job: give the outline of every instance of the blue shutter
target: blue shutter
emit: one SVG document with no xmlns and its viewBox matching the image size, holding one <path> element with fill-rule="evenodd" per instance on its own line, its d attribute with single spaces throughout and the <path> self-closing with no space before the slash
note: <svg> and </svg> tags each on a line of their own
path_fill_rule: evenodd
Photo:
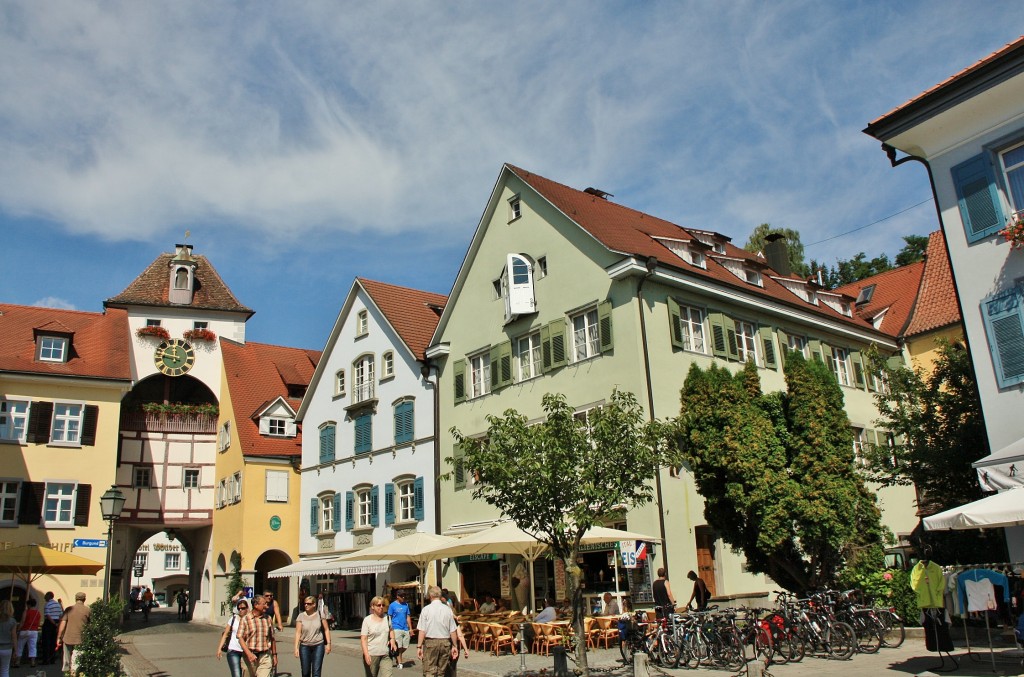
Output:
<svg viewBox="0 0 1024 677">
<path fill-rule="evenodd" d="M 996 232 L 1005 226 L 1007 218 L 1003 213 L 991 160 L 988 153 L 982 153 L 952 168 L 951 173 L 957 196 L 959 209 L 965 230 L 967 241 L 971 243 Z"/>
<path fill-rule="evenodd" d="M 333 461 L 335 457 L 335 425 L 327 425 L 320 429 L 320 463 Z"/>
<path fill-rule="evenodd" d="M 345 507 L 345 525 L 346 530 L 351 531 L 354 527 L 354 493 L 351 491 L 347 491 L 345 495 L 346 506 Z"/>
<path fill-rule="evenodd" d="M 394 410 L 395 442 L 397 444 L 412 442 L 414 438 L 414 426 L 413 421 L 414 403 L 411 401 L 404 401 L 396 406 Z"/>
<path fill-rule="evenodd" d="M 355 453 L 366 453 L 372 450 L 372 415 L 369 411 L 357 417 L 355 423 L 355 445 L 354 449 Z"/>
<path fill-rule="evenodd" d="M 340 493 L 335 493 L 333 497 L 332 514 L 333 520 L 333 529 L 336 534 L 341 531 L 340 524 L 341 526 L 341 497 Z"/>
<path fill-rule="evenodd" d="M 982 301 L 982 312 L 998 386 L 1003 388 L 1024 382 L 1024 297 L 1024 287 L 1018 286 Z"/>
<path fill-rule="evenodd" d="M 395 510 L 395 485 L 392 483 L 385 483 L 385 526 L 391 526 L 396 521 Z"/>
<path fill-rule="evenodd" d="M 374 485 L 370 491 L 370 522 L 371 526 L 375 527 L 379 526 L 379 485 Z"/>
<path fill-rule="evenodd" d="M 318 532 L 318 522 L 319 504 L 319 500 L 315 497 L 311 499 L 311 511 L 310 530 L 310 534 L 315 536 Z"/>
<path fill-rule="evenodd" d="M 424 478 L 421 475 L 414 480 L 414 517 L 416 521 L 424 521 Z"/>
</svg>

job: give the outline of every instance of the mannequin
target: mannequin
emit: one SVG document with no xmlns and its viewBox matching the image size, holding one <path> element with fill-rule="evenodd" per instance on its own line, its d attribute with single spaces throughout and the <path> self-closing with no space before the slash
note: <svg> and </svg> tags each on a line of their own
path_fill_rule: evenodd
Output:
<svg viewBox="0 0 1024 677">
<path fill-rule="evenodd" d="M 917 563 L 911 571 L 910 584 L 917 597 L 917 603 L 924 616 L 923 623 L 925 630 L 926 650 L 939 652 L 943 662 L 935 670 L 939 670 L 946 664 L 942 653 L 948 654 L 954 649 L 945 617 L 943 594 L 945 583 L 941 567 L 931 560 L 931 548 L 925 545 L 922 549 L 922 560 Z M 955 669 L 959 666 L 953 656 L 948 656 L 955 666 L 949 669 Z"/>
</svg>

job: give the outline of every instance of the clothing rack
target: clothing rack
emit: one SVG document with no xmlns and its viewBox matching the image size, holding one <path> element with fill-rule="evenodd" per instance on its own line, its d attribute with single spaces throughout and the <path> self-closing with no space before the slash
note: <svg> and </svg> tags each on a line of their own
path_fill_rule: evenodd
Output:
<svg viewBox="0 0 1024 677">
<path fill-rule="evenodd" d="M 942 567 L 944 575 L 952 573 L 962 573 L 977 570 L 988 570 L 1010 576 L 1017 576 L 1013 572 L 1020 568 L 1024 568 L 1024 563 L 1004 563 L 993 563 L 969 565 L 955 565 Z M 984 659 L 981 653 L 973 651 L 966 622 L 968 614 L 977 612 L 970 612 L 965 609 L 961 616 L 967 650 L 967 656 L 977 663 Z M 993 673 L 997 671 L 996 664 L 997 657 L 995 655 L 989 619 L 990 612 L 980 612 L 984 615 L 990 661 Z M 1005 593 L 1011 596 L 1011 616 L 1013 615 L 1011 590 L 1007 589 Z M 999 656 L 1000 662 L 1006 662 L 1010 657 Z M 1019 657 L 1012 657 L 1012 662 L 1016 663 Z M 1005 573 L 1006 568 L 1010 570 L 1010 574 Z"/>
</svg>

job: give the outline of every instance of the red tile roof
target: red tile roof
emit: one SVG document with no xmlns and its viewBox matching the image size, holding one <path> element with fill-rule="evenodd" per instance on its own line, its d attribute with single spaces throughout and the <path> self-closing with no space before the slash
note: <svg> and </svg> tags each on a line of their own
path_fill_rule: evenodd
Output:
<svg viewBox="0 0 1024 677">
<path fill-rule="evenodd" d="M 308 385 L 321 355 L 316 351 L 257 343 L 240 344 L 226 339 L 220 340 L 227 384 L 229 389 L 238 440 L 244 456 L 301 456 L 301 431 L 293 439 L 260 436 L 258 419 L 253 418 L 264 406 L 278 397 L 283 397 L 294 410 L 298 409 L 301 398 L 288 398 L 288 385 Z M 286 379 L 299 381 L 299 383 L 287 383 Z"/>
<path fill-rule="evenodd" d="M 856 305 L 855 314 L 869 321 L 881 312 L 886 310 L 880 330 L 891 336 L 901 336 L 913 310 L 920 286 L 924 268 L 924 262 L 918 262 L 881 273 L 841 287 L 836 290 L 856 298 L 861 290 L 871 285 L 876 286 L 869 302 Z"/>
<path fill-rule="evenodd" d="M 953 75 L 870 122 L 865 132 L 877 138 L 874 128 L 885 122 L 888 118 L 908 113 L 908 109 L 927 103 L 926 100 L 939 94 L 944 90 L 976 73 L 980 70 L 1008 56 L 1018 49 L 1024 48 L 1024 37 L 1023 35 L 970 66 Z"/>
<path fill-rule="evenodd" d="M 425 359 L 425 351 L 437 326 L 441 312 L 447 301 L 447 296 L 389 284 L 357 277 L 357 282 L 361 285 L 417 359 Z"/>
<path fill-rule="evenodd" d="M 930 234 L 925 258 L 923 278 L 912 318 L 905 332 L 907 337 L 958 324 L 962 321 L 946 249 L 945 239 L 941 231 L 936 231 Z"/>
<path fill-rule="evenodd" d="M 28 373 L 41 375 L 112 379 L 130 381 L 130 338 L 127 314 L 124 310 L 111 308 L 104 313 L 78 311 L 7 304 L 0 304 L 0 372 Z M 65 363 L 36 361 L 36 329 L 43 333 L 72 334 L 71 351 Z"/>
<path fill-rule="evenodd" d="M 805 301 L 766 274 L 761 276 L 765 287 L 758 287 L 739 279 L 716 260 L 716 255 L 708 251 L 706 270 L 686 264 L 654 237 L 690 239 L 693 233 L 711 232 L 702 229 L 690 230 L 664 220 L 553 181 L 506 163 L 506 168 L 517 176 L 610 250 L 643 258 L 656 256 L 660 265 L 671 266 L 686 274 L 713 280 L 717 283 L 735 288 L 855 326 L 861 329 L 873 330 L 871 324 L 856 316 L 848 317 L 824 304 L 814 305 Z M 725 256 L 755 262 L 758 266 L 767 268 L 766 260 L 727 242 L 725 236 L 715 234 L 724 241 Z"/>
<path fill-rule="evenodd" d="M 133 305 L 154 306 L 169 306 L 168 295 L 170 284 L 170 261 L 176 255 L 171 253 L 163 253 L 121 293 L 105 301 L 104 307 L 121 307 Z M 192 302 L 189 307 L 206 310 L 219 310 L 244 313 L 251 317 L 254 311 L 240 303 L 205 256 L 199 255 L 192 258 L 198 263 L 195 272 L 195 291 Z"/>
</svg>

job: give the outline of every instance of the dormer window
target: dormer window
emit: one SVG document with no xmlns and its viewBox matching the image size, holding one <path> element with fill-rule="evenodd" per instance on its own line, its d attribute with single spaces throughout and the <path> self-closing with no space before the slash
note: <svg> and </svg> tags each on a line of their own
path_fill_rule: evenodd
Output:
<svg viewBox="0 0 1024 677">
<path fill-rule="evenodd" d="M 871 284 L 861 289 L 855 302 L 858 305 L 870 303 L 876 288 L 876 284 Z"/>
<path fill-rule="evenodd" d="M 286 433 L 286 424 L 285 419 L 277 418 L 270 418 L 268 421 L 268 434 L 272 436 L 284 436 Z"/>
<path fill-rule="evenodd" d="M 534 289 L 533 262 L 523 254 L 508 254 L 505 268 L 500 279 L 501 292 L 505 302 L 505 321 L 509 322 L 524 314 L 529 314 L 536 311 Z"/>
<path fill-rule="evenodd" d="M 702 253 L 691 250 L 689 252 L 689 262 L 693 265 L 702 269 L 706 268 L 706 261 L 704 256 Z"/>
<path fill-rule="evenodd" d="M 175 270 L 174 285 L 174 289 L 179 290 L 187 290 L 189 287 L 189 270 L 185 267 L 180 267 Z"/>
<path fill-rule="evenodd" d="M 744 269 L 744 278 L 747 283 L 759 286 L 763 285 L 760 273 L 756 271 L 748 269 Z"/>
<path fill-rule="evenodd" d="M 39 337 L 37 342 L 38 350 L 38 359 L 41 361 L 62 363 L 67 361 L 68 349 L 68 337 L 48 336 L 43 335 Z"/>
<path fill-rule="evenodd" d="M 296 434 L 296 425 L 293 419 L 278 415 L 265 415 L 260 417 L 260 434 L 275 437 L 294 437 Z"/>
</svg>

